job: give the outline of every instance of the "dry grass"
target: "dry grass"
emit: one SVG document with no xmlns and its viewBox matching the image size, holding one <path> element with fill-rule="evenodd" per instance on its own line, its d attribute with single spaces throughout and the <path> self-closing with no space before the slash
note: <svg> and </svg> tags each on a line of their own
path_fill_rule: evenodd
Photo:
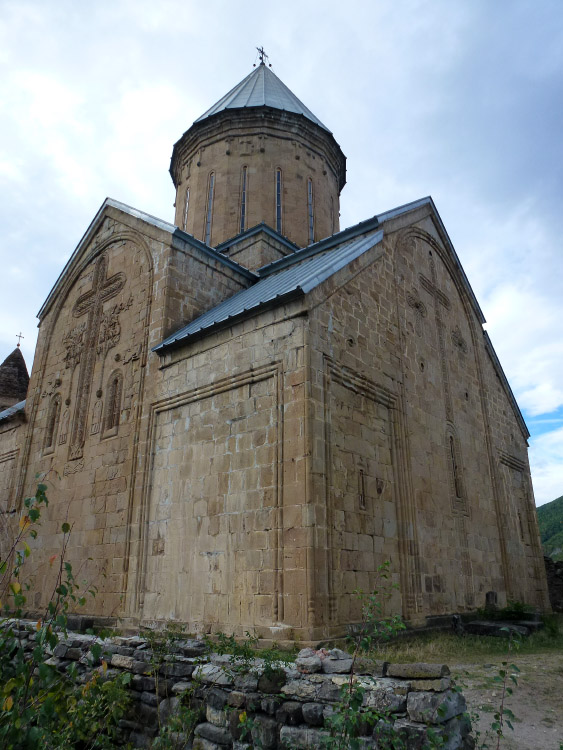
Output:
<svg viewBox="0 0 563 750">
<path fill-rule="evenodd" d="M 464 662 L 470 663 L 478 660 L 506 655 L 507 649 L 507 638 L 480 636 L 459 636 L 447 633 L 437 633 L 407 636 L 391 644 L 381 647 L 373 657 L 392 662 L 411 662 L 422 661 L 447 663 L 448 661 L 457 663 Z M 552 652 L 563 653 L 563 615 L 556 615 L 552 626 L 536 633 L 527 638 L 521 639 L 517 647 L 518 651 L 521 655 Z"/>
</svg>

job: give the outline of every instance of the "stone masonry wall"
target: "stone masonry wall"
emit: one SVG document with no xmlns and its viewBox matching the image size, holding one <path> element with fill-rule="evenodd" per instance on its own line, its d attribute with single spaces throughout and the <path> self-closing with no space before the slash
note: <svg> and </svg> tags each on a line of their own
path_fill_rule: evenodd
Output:
<svg viewBox="0 0 563 750">
<path fill-rule="evenodd" d="M 70 632 L 55 647 L 48 663 L 61 672 L 74 662 L 78 669 L 78 680 L 85 684 L 97 670 L 105 680 L 125 671 L 131 674 L 130 692 L 132 704 L 128 717 L 120 722 L 124 743 L 129 742 L 136 748 L 149 748 L 161 725 L 184 704 L 199 712 L 193 740 L 193 750 L 249 750 L 253 747 L 268 750 L 287 748 L 318 748 L 327 733 L 327 718 L 337 709 L 342 686 L 348 683 L 352 662 L 350 655 L 338 649 L 324 650 L 302 649 L 294 663 L 272 663 L 268 671 L 262 658 L 243 663 L 231 656 L 208 653 L 204 641 L 195 639 L 173 640 L 167 651 L 156 659 L 150 641 L 138 636 L 99 639 L 95 636 Z M 444 740 L 443 750 L 471 750 L 474 746 L 464 697 L 454 686 L 448 666 L 439 664 L 396 664 L 361 659 L 356 662 L 355 681 L 365 690 L 363 704 L 366 710 L 373 709 L 382 716 L 373 729 L 367 722 L 360 729 L 360 747 L 364 750 L 386 747 L 384 735 L 392 730 L 404 741 L 406 750 L 416 750 L 424 745 L 429 729 Z M 23 642 L 25 650 L 31 652 L 35 641 L 35 623 L 21 622 L 14 626 L 17 637 Z M 102 646 L 102 656 L 96 661 L 90 651 L 95 642 Z M 179 732 L 175 738 L 181 748 L 189 738 Z M 242 732 L 241 719 L 249 724 L 248 737 Z"/>
</svg>

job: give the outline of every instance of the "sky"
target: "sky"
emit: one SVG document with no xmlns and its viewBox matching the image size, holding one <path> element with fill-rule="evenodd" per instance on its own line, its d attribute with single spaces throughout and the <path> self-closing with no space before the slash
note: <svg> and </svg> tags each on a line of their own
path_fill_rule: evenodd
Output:
<svg viewBox="0 0 563 750">
<path fill-rule="evenodd" d="M 341 228 L 431 194 L 487 319 L 486 327 L 531 432 L 530 455 L 536 503 L 540 505 L 563 495 L 563 255 L 561 225 L 563 198 L 563 4 L 560 0 L 358 0 L 317 2 L 286 0 L 282 3 L 205 0 L 0 0 L 0 363 L 13 349 L 21 330 L 23 355 L 31 368 L 37 332 L 36 313 L 106 195 L 173 223 L 174 192 L 168 169 L 173 144 L 202 113 L 253 69 L 257 46 L 264 45 L 274 72 L 333 132 L 347 157 L 347 184 L 341 196 Z"/>
</svg>

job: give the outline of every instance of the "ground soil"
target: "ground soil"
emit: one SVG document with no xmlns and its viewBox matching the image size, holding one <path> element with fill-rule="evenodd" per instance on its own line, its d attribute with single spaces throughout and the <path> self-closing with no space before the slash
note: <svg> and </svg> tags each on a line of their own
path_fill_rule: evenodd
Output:
<svg viewBox="0 0 563 750">
<path fill-rule="evenodd" d="M 518 666 L 520 673 L 516 675 L 519 686 L 513 686 L 513 694 L 506 699 L 506 705 L 514 712 L 513 732 L 506 726 L 505 736 L 500 743 L 502 750 L 563 750 L 563 653 L 539 653 L 531 655 L 512 655 L 510 661 Z M 485 740 L 485 734 L 489 731 L 486 741 L 492 750 L 497 748 L 497 737 L 490 732 L 490 727 L 501 699 L 502 687 L 493 680 L 502 667 L 501 661 L 506 657 L 493 657 L 490 662 L 481 661 L 450 666 L 453 676 L 461 687 L 468 704 L 468 711 L 479 713 L 479 719 L 473 722 L 474 730 L 479 731 L 478 748 Z"/>
</svg>

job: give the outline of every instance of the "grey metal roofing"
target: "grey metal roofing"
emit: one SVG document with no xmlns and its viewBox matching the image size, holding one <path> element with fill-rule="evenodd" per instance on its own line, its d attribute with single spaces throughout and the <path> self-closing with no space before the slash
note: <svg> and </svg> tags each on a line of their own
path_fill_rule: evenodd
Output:
<svg viewBox="0 0 563 750">
<path fill-rule="evenodd" d="M 243 240 L 247 238 L 263 232 L 278 242 L 282 244 L 289 250 L 294 253 L 300 250 L 299 246 L 284 236 L 279 233 L 264 222 L 260 223 L 252 227 L 217 245 L 214 249 L 222 253 L 226 252 L 231 246 L 239 243 Z"/>
<path fill-rule="evenodd" d="M 26 402 L 26 400 L 23 400 L 1 411 L 0 412 L 0 421 L 7 419 L 13 416 L 19 412 L 24 411 Z"/>
<path fill-rule="evenodd" d="M 213 327 L 226 322 L 269 303 L 298 295 L 307 293 L 381 241 L 384 235 L 381 230 L 366 237 L 362 237 L 328 252 L 316 254 L 300 263 L 297 262 L 299 253 L 293 256 L 295 263 L 276 274 L 272 274 L 216 306 L 191 322 L 156 346 L 152 351 L 160 351 Z"/>
<path fill-rule="evenodd" d="M 265 64 L 261 64 L 194 122 L 199 122 L 226 109 L 233 109 L 266 106 L 302 115 L 326 131 L 331 132 L 293 93 Z"/>
</svg>

